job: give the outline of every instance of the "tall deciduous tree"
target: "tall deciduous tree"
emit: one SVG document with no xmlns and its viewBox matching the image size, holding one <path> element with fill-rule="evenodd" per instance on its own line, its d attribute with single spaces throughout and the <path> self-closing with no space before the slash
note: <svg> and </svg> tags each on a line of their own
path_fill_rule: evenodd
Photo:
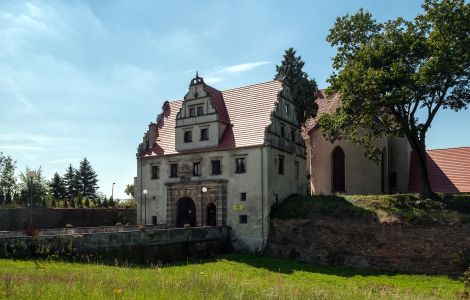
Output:
<svg viewBox="0 0 470 300">
<path fill-rule="evenodd" d="M 366 146 L 366 154 L 372 158 L 377 158 L 380 151 L 373 146 L 373 140 L 385 136 L 405 136 L 417 156 L 422 182 L 422 195 L 429 196 L 432 192 L 427 171 L 426 152 L 426 135 L 438 111 L 442 109 L 450 109 L 457 111 L 466 108 L 470 102 L 469 72 L 470 68 L 470 5 L 462 0 L 426 0 L 423 5 L 424 13 L 419 15 L 412 21 L 406 21 L 400 18 L 382 23 L 375 21 L 371 14 L 361 10 L 355 15 L 338 18 L 330 31 L 327 39 L 333 46 L 337 46 L 337 53 L 333 60 L 333 66 L 336 71 L 329 78 L 330 86 L 328 93 L 340 93 L 342 105 L 335 113 L 322 116 L 320 122 L 321 129 L 331 141 L 340 138 Z"/>
<path fill-rule="evenodd" d="M 46 206 L 46 197 L 49 190 L 49 186 L 45 178 L 42 174 L 42 169 L 40 166 L 36 171 L 36 176 L 32 180 L 26 175 L 30 169 L 26 168 L 25 172 L 19 174 L 20 182 L 19 187 L 24 197 L 28 199 L 26 203 L 30 203 L 29 202 L 30 191 L 32 193 L 33 207 Z"/>
<path fill-rule="evenodd" d="M 82 189 L 81 193 L 83 197 L 94 199 L 96 196 L 96 192 L 98 188 L 97 183 L 98 182 L 97 175 L 93 169 L 89 161 L 85 158 L 80 162 L 79 174 L 81 182 L 82 188 Z"/>
<path fill-rule="evenodd" d="M 14 189 L 16 184 L 16 178 L 14 174 L 16 167 L 16 162 L 9 156 L 4 156 L 3 153 L 0 153 L 0 190 L 2 190 L 4 197 L 4 204 L 12 204 L 12 194 L 14 193 Z"/>
<path fill-rule="evenodd" d="M 293 101 L 296 106 L 296 111 L 297 119 L 299 122 L 299 128 L 304 125 L 307 119 L 311 117 L 315 117 L 318 109 L 318 106 L 315 101 L 317 90 L 317 85 L 314 79 L 310 79 L 307 73 L 303 71 L 303 68 L 305 63 L 300 56 L 296 56 L 296 51 L 292 48 L 285 51 L 284 58 L 280 66 L 276 65 L 276 74 L 275 79 L 283 81 L 290 89 Z"/>
</svg>

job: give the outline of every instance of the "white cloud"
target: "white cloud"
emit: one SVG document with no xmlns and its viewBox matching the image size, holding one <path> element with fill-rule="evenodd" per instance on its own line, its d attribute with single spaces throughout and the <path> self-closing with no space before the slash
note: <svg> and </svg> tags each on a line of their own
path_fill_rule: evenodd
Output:
<svg viewBox="0 0 470 300">
<path fill-rule="evenodd" d="M 268 61 L 259 61 L 261 62 L 257 62 L 245 63 L 227 67 L 222 69 L 220 72 L 225 73 L 239 73 L 248 71 L 260 66 L 265 65 L 271 63 Z"/>
<path fill-rule="evenodd" d="M 205 77 L 204 80 L 206 83 L 211 84 L 216 83 L 222 81 L 223 81 L 223 79 L 219 77 Z"/>
<path fill-rule="evenodd" d="M 0 145 L 0 149 L 17 150 L 24 150 L 28 151 L 41 150 L 41 151 L 46 149 L 43 147 L 34 146 L 18 145 Z"/>
</svg>

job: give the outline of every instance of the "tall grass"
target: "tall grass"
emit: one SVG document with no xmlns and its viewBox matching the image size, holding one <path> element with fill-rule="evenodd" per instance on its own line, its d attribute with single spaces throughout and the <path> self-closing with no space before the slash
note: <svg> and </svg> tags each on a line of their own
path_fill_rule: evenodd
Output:
<svg viewBox="0 0 470 300">
<path fill-rule="evenodd" d="M 463 289 L 463 285 L 458 281 L 442 276 L 405 275 L 370 272 L 344 268 L 322 267 L 284 260 L 235 254 L 231 254 L 215 260 L 192 264 L 185 264 L 148 268 L 134 268 L 54 262 L 41 262 L 36 264 L 30 261 L 0 260 L 0 298 L 17 299 L 445 299 L 454 298 L 457 292 Z"/>
</svg>

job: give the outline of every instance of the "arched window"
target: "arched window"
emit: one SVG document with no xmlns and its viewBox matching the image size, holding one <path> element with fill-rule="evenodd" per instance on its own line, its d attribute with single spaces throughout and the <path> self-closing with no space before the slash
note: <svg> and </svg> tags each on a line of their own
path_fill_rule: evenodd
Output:
<svg viewBox="0 0 470 300">
<path fill-rule="evenodd" d="M 387 172 L 386 164 L 387 160 L 386 159 L 386 151 L 384 147 L 381 154 L 381 191 L 382 193 L 386 193 L 386 170 Z"/>
<path fill-rule="evenodd" d="M 338 146 L 333 150 L 332 155 L 332 186 L 333 192 L 344 192 L 345 190 L 345 156 L 344 152 L 341 148 L 341 147 Z"/>
</svg>

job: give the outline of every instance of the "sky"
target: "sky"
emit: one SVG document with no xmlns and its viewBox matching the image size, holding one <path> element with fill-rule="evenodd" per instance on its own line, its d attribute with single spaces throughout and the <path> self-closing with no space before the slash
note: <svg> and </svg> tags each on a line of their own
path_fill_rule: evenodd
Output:
<svg viewBox="0 0 470 300">
<path fill-rule="evenodd" d="M 37 1 L 1 0 L 0 5 L 0 152 L 13 157 L 17 162 L 17 172 L 41 166 L 46 177 L 50 178 L 56 172 L 63 174 L 70 163 L 76 168 L 85 156 L 98 174 L 100 191 L 110 196 L 113 181 L 115 198 L 128 198 L 124 193 L 125 185 L 132 183 L 136 172 L 136 149 L 151 121 L 155 121 L 164 101 L 182 99 L 196 71 L 211 85 L 220 90 L 267 81 L 274 77 L 276 64 L 280 64 L 284 50 L 293 46 L 306 62 L 304 70 L 323 88 L 327 86 L 327 79 L 332 71 L 331 60 L 336 51 L 325 41 L 329 30 L 337 17 L 354 13 L 361 7 L 369 10 L 379 22 L 400 16 L 410 20 L 421 11 L 421 1 L 404 0 L 254 1 L 156 1 L 152 0 L 126 1 Z M 448 110 L 439 112 L 427 137 L 427 148 L 470 146 L 470 110 L 456 113 Z"/>
</svg>

